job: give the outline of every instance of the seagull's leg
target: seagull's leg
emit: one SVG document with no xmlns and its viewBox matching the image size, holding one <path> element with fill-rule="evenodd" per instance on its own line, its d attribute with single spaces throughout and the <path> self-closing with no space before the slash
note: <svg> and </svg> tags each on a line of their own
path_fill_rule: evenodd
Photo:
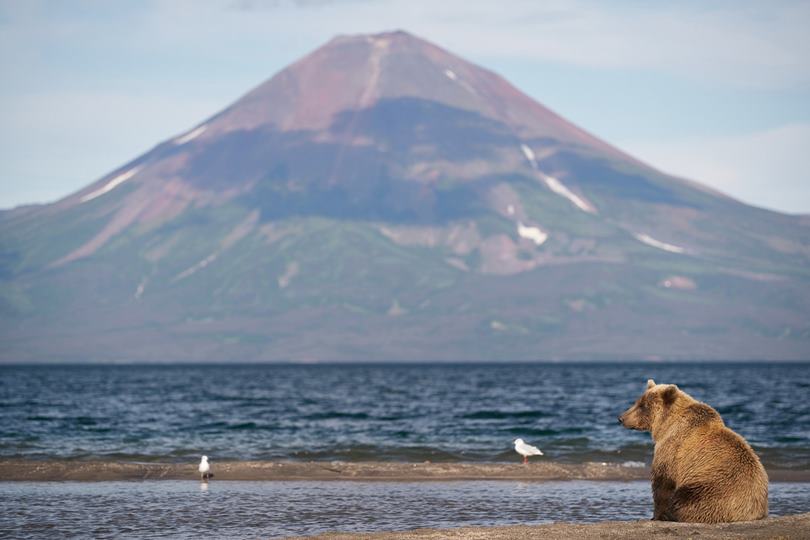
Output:
<svg viewBox="0 0 810 540">
<path fill-rule="evenodd" d="M 523 464 L 526 465 L 528 464 L 528 456 L 524 456 L 523 459 Z"/>
</svg>

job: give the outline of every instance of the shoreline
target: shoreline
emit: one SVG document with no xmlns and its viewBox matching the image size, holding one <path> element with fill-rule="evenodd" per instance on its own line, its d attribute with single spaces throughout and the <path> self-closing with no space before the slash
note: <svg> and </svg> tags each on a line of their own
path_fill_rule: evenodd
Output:
<svg viewBox="0 0 810 540">
<path fill-rule="evenodd" d="M 634 521 L 609 521 L 591 524 L 557 523 L 538 525 L 521 525 L 486 527 L 466 527 L 454 529 L 420 529 L 407 531 L 372 533 L 330 533 L 305 537 L 293 537 L 299 540 L 347 540 L 359 538 L 369 540 L 434 540 L 459 539 L 482 540 L 486 539 L 503 540 L 518 538 L 566 538 L 595 539 L 616 538 L 646 540 L 653 537 L 716 539 L 736 538 L 755 539 L 795 539 L 806 538 L 810 529 L 810 513 L 768 518 L 759 521 L 713 524 L 702 524 L 667 522 L 646 520 Z"/>
<path fill-rule="evenodd" d="M 570 464 L 539 461 L 526 466 L 516 463 L 438 463 L 310 461 L 212 461 L 213 481 L 378 481 L 398 482 L 431 481 L 469 481 L 482 480 L 536 482 L 574 480 L 613 481 L 634 481 L 649 480 L 649 467 L 630 467 L 615 463 L 596 462 L 577 464 Z M 0 459 L 0 482 L 75 481 L 166 480 L 199 480 L 196 463 L 154 463 L 111 461 Z M 773 482 L 810 482 L 810 470 L 768 470 L 769 480 Z"/>
</svg>

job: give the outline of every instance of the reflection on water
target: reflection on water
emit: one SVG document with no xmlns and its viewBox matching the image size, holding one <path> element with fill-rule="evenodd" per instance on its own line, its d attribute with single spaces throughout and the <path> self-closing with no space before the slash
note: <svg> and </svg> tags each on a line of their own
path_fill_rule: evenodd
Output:
<svg viewBox="0 0 810 540">
<path fill-rule="evenodd" d="M 73 536 L 101 538 L 134 537 L 198 538 L 212 533 L 221 538 L 273 538 L 333 531 L 351 532 L 412 529 L 422 527 L 446 528 L 473 525 L 537 524 L 554 521 L 593 522 L 614 519 L 649 519 L 652 505 L 648 482 L 591 482 L 581 481 L 534 483 L 506 482 L 213 482 L 209 485 L 185 481 L 153 481 L 149 482 L 41 483 L 0 483 L 0 536 L 49 538 Z M 770 495 L 771 516 L 807 511 L 810 507 L 810 484 L 773 483 Z"/>
</svg>

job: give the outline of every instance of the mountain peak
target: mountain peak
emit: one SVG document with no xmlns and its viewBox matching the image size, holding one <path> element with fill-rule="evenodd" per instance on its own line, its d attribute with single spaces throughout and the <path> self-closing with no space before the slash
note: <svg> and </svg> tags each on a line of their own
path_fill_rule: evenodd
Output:
<svg viewBox="0 0 810 540">
<path fill-rule="evenodd" d="M 257 129 L 262 126 L 272 126 L 283 131 L 307 131 L 328 129 L 340 112 L 365 109 L 380 101 L 406 98 L 427 100 L 460 110 L 474 112 L 482 117 L 501 122 L 521 138 L 549 138 L 590 148 L 597 152 L 627 159 L 626 155 L 568 122 L 517 89 L 499 76 L 455 55 L 428 41 L 402 30 L 395 30 L 375 34 L 339 35 L 260 85 L 212 120 L 210 134 L 224 131 Z"/>
<path fill-rule="evenodd" d="M 400 30 L 375 34 L 339 35 L 261 84 L 226 110 L 216 121 L 225 124 L 225 129 L 252 129 L 264 124 L 271 124 L 284 131 L 322 129 L 328 127 L 336 114 L 342 111 L 366 108 L 378 100 L 388 97 L 425 97 L 426 89 L 421 89 L 426 69 L 434 74 L 442 74 L 437 65 L 431 68 L 439 56 L 453 56 L 426 41 Z M 457 64 L 464 61 L 456 59 L 450 63 Z"/>
<path fill-rule="evenodd" d="M 367 34 L 339 34 L 333 38 L 324 45 L 326 47 L 350 41 L 363 41 L 367 43 L 396 43 L 402 45 L 406 45 L 410 44 L 412 46 L 421 44 L 427 45 L 431 44 L 428 41 L 406 31 L 401 29 L 393 30 Z"/>
</svg>

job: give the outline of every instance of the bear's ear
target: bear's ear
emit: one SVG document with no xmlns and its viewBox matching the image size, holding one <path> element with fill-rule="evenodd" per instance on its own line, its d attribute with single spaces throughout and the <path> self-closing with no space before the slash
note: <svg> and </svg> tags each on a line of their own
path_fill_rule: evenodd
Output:
<svg viewBox="0 0 810 540">
<path fill-rule="evenodd" d="M 656 384 L 653 379 L 648 379 L 647 384 L 647 389 L 653 388 Z"/>
<path fill-rule="evenodd" d="M 677 399 L 678 389 L 677 385 L 668 385 L 666 389 L 661 393 L 662 399 L 665 406 L 670 406 Z"/>
</svg>

